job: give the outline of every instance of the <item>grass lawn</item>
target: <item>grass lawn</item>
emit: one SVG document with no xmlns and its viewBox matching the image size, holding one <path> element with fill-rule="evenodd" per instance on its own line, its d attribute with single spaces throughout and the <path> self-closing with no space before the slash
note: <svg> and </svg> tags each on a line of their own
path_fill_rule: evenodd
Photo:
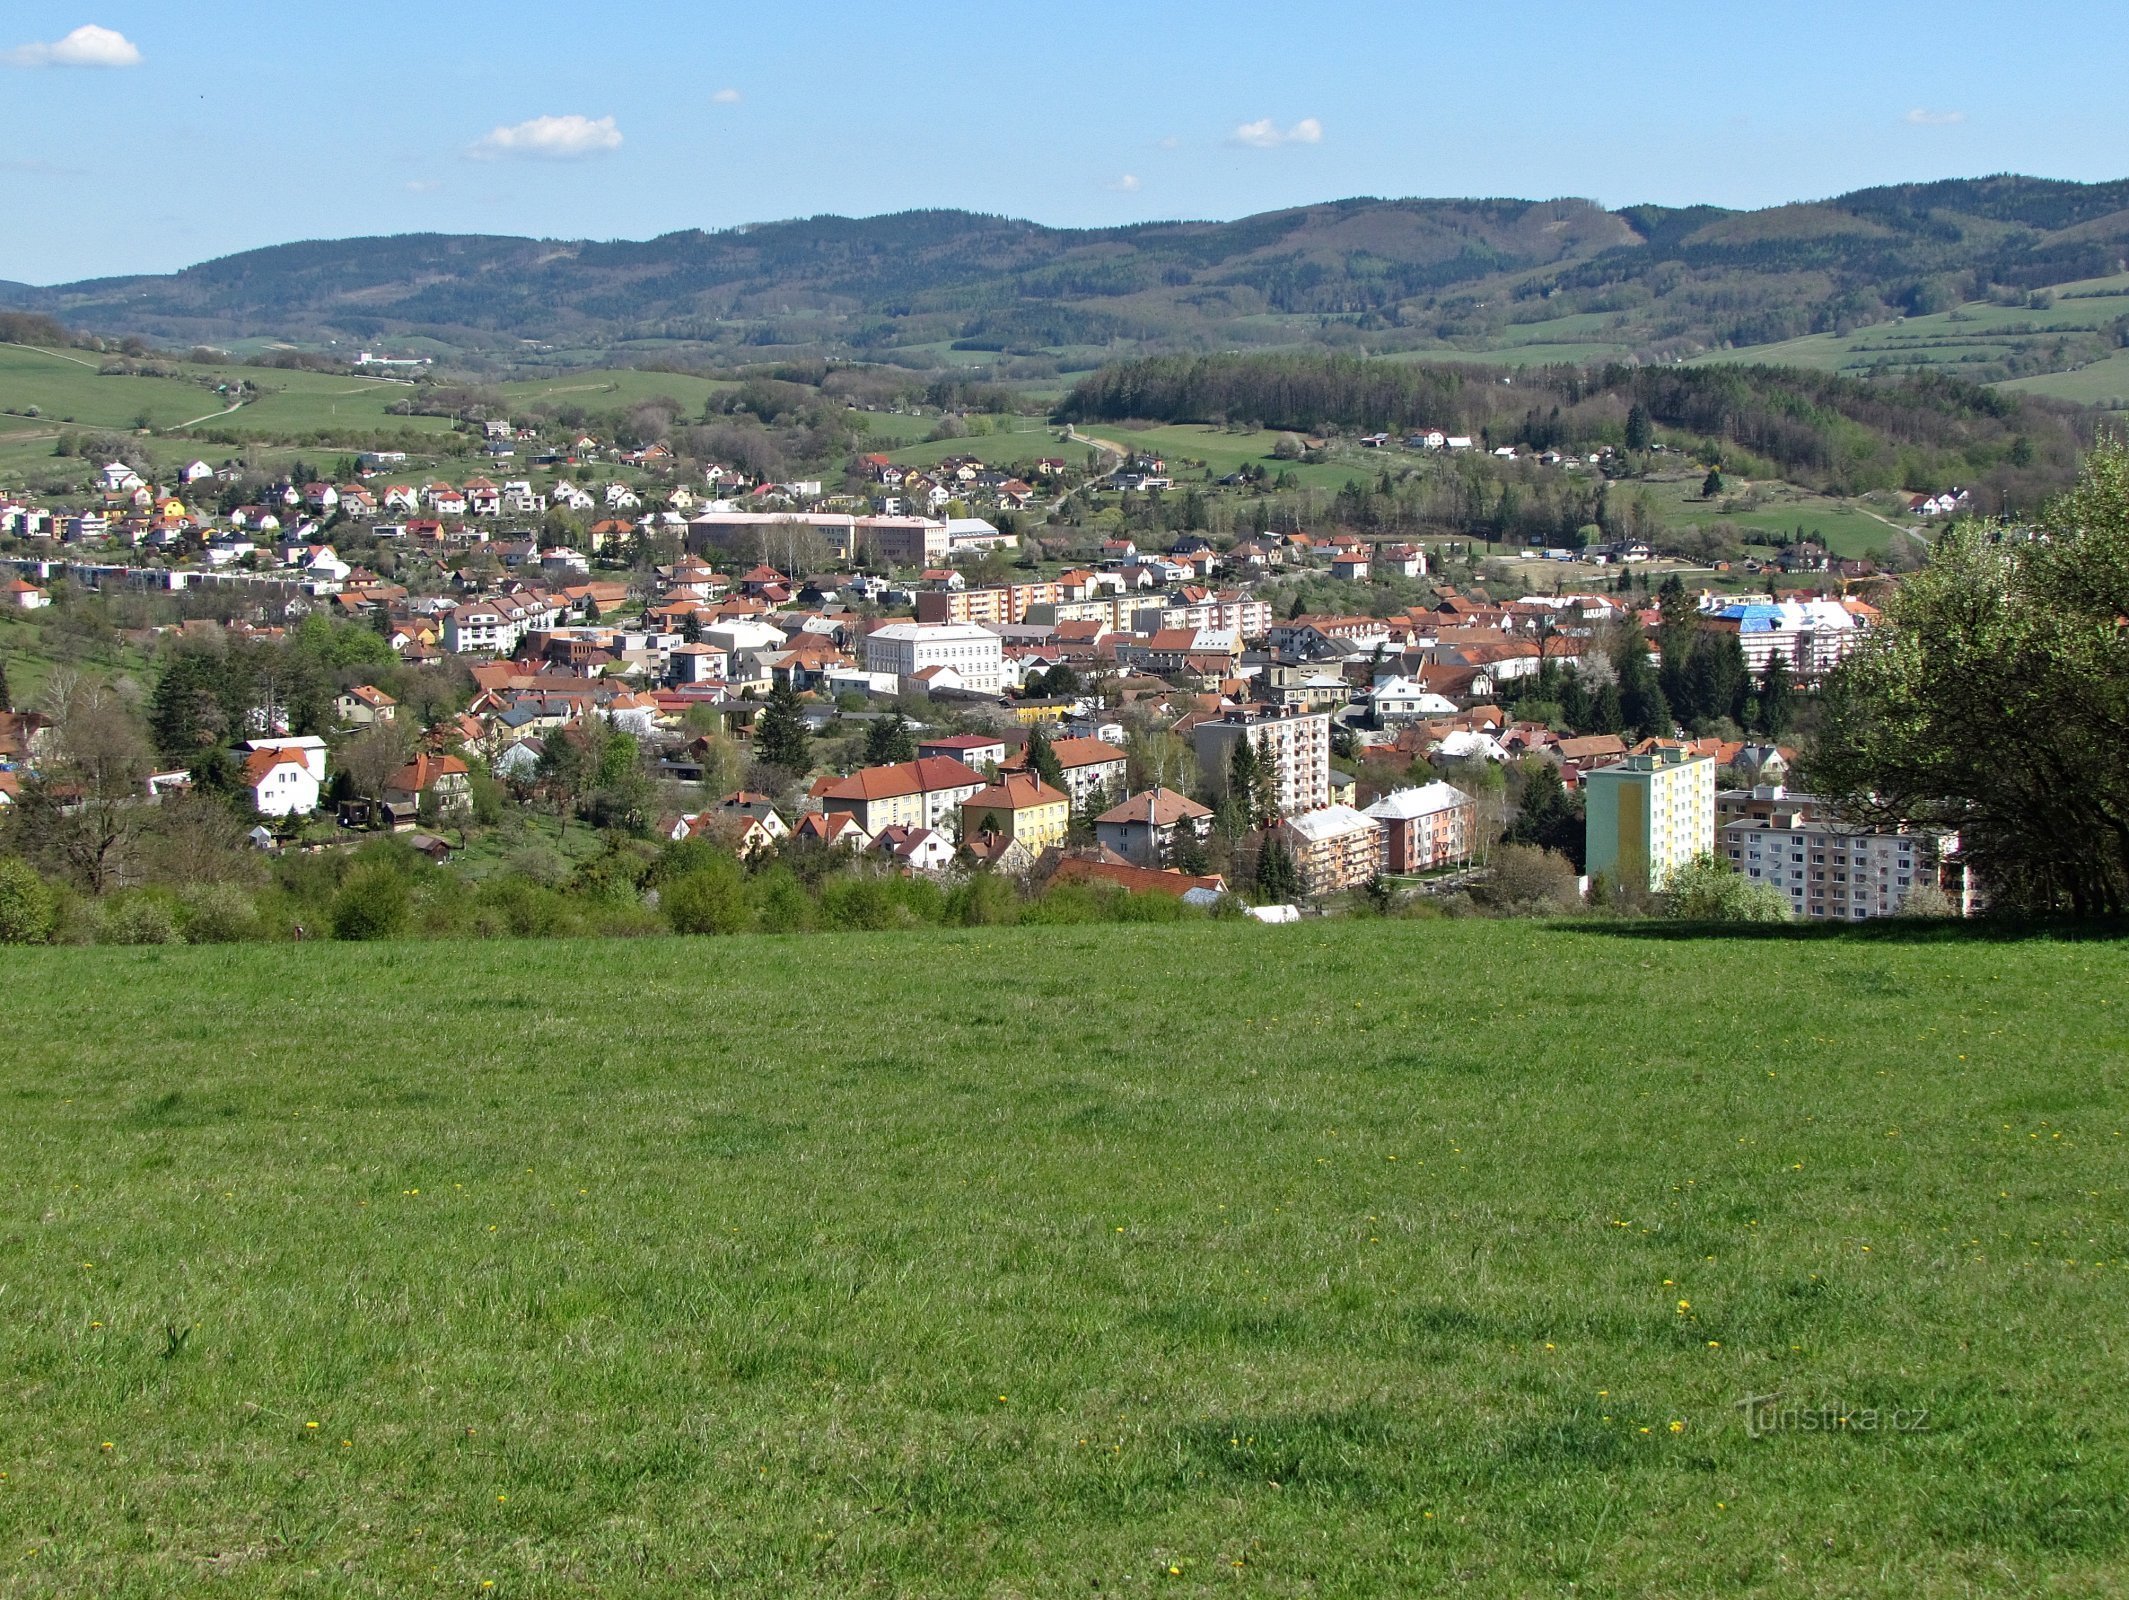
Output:
<svg viewBox="0 0 2129 1600">
<path fill-rule="evenodd" d="M 2119 1345 L 2128 1286 L 2129 945 L 1888 935 L 1677 940 L 1529 924 L 1344 922 L 601 943 L 12 950 L 0 1084 L 0 1589 L 15 1595 L 1095 1594 L 2118 1594 L 2129 1540 L 2129 1409 Z M 1739 1399 L 1779 1394 L 1786 1425 L 1752 1438 Z"/>
</svg>

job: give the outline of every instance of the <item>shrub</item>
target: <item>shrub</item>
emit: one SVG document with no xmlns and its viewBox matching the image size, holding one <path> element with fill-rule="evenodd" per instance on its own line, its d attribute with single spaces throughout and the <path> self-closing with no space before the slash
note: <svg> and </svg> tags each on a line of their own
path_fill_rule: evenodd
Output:
<svg viewBox="0 0 2129 1600">
<path fill-rule="evenodd" d="M 814 922 L 814 904 L 795 874 L 787 866 L 775 865 L 761 873 L 751 884 L 757 926 L 767 933 L 793 933 L 806 931 Z"/>
<path fill-rule="evenodd" d="M 0 859 L 0 944 L 42 943 L 49 939 L 57 919 L 57 898 L 53 890 L 23 861 L 13 857 Z"/>
<path fill-rule="evenodd" d="M 986 926 L 1011 924 L 1019 919 L 1022 901 L 1009 881 L 991 873 L 977 873 L 951 891 L 946 900 L 947 920 L 960 926 Z"/>
<path fill-rule="evenodd" d="M 116 945 L 159 945 L 173 943 L 178 939 L 177 917 L 171 901 L 158 894 L 136 893 L 112 899 L 104 904 L 100 921 L 99 942 Z"/>
<path fill-rule="evenodd" d="M 187 886 L 178 893 L 177 927 L 188 944 L 213 944 L 238 942 L 255 937 L 259 926 L 256 906 L 250 896 L 232 884 L 207 883 Z"/>
<path fill-rule="evenodd" d="M 360 866 L 350 872 L 331 902 L 330 921 L 334 938 L 357 941 L 390 939 L 402 933 L 408 924 L 412 900 L 407 883 L 399 873 L 380 861 Z"/>
<path fill-rule="evenodd" d="M 877 875 L 838 878 L 824 887 L 819 908 L 824 925 L 838 930 L 871 931 L 918 927 L 939 922 L 944 914 L 945 898 L 936 885 L 924 880 Z"/>
<path fill-rule="evenodd" d="M 1572 907 L 1579 899 L 1577 876 L 1572 863 L 1560 853 L 1531 845 L 1503 845 L 1494 852 L 1490 873 L 1473 889 L 1473 898 L 1492 910 L 1521 915 L 1544 914 Z"/>
<path fill-rule="evenodd" d="M 520 938 L 551 937 L 566 930 L 563 924 L 570 919 L 571 907 L 562 895 L 525 878 L 507 877 L 485 887 L 480 895 L 481 905 L 477 918 L 482 927 Z"/>
<path fill-rule="evenodd" d="M 694 869 L 661 888 L 660 905 L 675 932 L 688 935 L 735 934 L 746 930 L 752 922 L 744 881 L 736 862 L 724 858 Z"/>
<path fill-rule="evenodd" d="M 1676 920 L 1704 922 L 1781 922 L 1789 919 L 1791 909 L 1783 896 L 1770 885 L 1745 878 L 1728 863 L 1711 855 L 1701 855 L 1673 872 L 1664 885 L 1665 915 Z"/>
</svg>

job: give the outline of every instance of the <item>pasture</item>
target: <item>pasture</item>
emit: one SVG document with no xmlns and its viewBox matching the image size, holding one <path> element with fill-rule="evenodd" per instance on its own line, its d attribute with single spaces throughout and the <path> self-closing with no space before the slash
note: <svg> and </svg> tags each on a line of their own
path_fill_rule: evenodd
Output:
<svg viewBox="0 0 2129 1600">
<path fill-rule="evenodd" d="M 0 1075 L 0 1590 L 21 1595 L 1263 1594 L 1921 1595 L 2118 1593 L 2129 1534 L 2129 1417 L 2119 1333 L 2129 1292 L 2129 947 L 1892 927 L 1680 939 L 1663 927 L 1341 921 L 594 943 L 13 949 Z"/>
<path fill-rule="evenodd" d="M 0 416 L 0 433 L 51 437 L 60 426 L 127 431 L 143 426 L 164 432 L 188 425 L 268 439 L 321 432 L 448 431 L 448 418 L 391 416 L 387 408 L 406 397 L 410 386 L 391 380 L 280 369 L 158 361 L 181 377 L 157 377 L 99 372 L 105 358 L 90 353 L 0 345 L 0 407 L 15 415 Z M 262 391 L 234 412 L 215 386 L 249 381 Z"/>
</svg>

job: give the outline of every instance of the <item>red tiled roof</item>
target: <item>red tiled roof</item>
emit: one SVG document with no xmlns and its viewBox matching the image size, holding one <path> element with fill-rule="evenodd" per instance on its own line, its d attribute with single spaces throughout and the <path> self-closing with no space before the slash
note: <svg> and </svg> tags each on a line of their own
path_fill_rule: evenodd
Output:
<svg viewBox="0 0 2129 1600">
<path fill-rule="evenodd" d="M 915 761 L 865 769 L 815 789 L 820 799 L 870 802 L 904 795 L 983 785 L 983 776 L 960 761 L 949 757 L 925 757 Z"/>
</svg>

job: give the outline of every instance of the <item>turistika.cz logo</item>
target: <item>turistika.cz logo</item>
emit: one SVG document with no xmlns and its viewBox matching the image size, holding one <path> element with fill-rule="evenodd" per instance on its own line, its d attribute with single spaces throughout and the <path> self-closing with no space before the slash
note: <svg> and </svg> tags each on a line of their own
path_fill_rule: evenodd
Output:
<svg viewBox="0 0 2129 1600">
<path fill-rule="evenodd" d="M 1786 1400 L 1778 1394 L 1746 1396 L 1735 1403 L 1743 1414 L 1748 1435 L 1755 1439 L 1782 1432 L 1823 1433 L 1912 1433 L 1929 1431 L 1932 1425 L 1928 1408 L 1850 1406 L 1838 1403 Z"/>
</svg>

